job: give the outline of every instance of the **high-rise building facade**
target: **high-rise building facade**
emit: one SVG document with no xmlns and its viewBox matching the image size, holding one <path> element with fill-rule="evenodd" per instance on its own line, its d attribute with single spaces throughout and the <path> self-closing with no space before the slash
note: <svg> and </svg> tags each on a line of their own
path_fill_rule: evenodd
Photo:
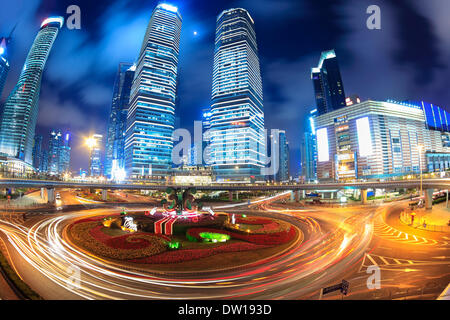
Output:
<svg viewBox="0 0 450 320">
<path fill-rule="evenodd" d="M 111 178 L 113 166 L 116 170 L 125 168 L 125 162 L 124 149 L 126 125 L 129 99 L 134 76 L 135 68 L 132 64 L 126 63 L 120 63 L 116 77 L 114 87 L 112 103 L 108 125 L 107 140 L 105 151 L 105 176 Z"/>
<path fill-rule="evenodd" d="M 145 36 L 136 66 L 135 74 L 130 96 L 127 118 L 127 124 L 125 144 L 125 166 L 128 177 L 133 178 L 157 176 L 164 177 L 171 167 L 172 162 L 171 155 L 173 147 L 172 135 L 174 130 L 179 47 L 182 19 L 177 7 L 161 2 L 153 11 Z"/>
<path fill-rule="evenodd" d="M 244 8 L 224 10 L 217 18 L 214 58 L 210 126 L 210 158 L 213 170 L 218 180 L 249 180 L 256 177 L 261 177 L 261 168 L 265 168 L 266 154 L 264 123 L 262 84 L 256 38 L 253 19 Z"/>
<path fill-rule="evenodd" d="M 70 171 L 71 148 L 70 143 L 71 145 L 71 135 L 69 132 L 65 132 L 62 137 L 61 142 L 59 153 L 59 172 L 60 174 L 69 173 Z"/>
<path fill-rule="evenodd" d="M 334 50 L 330 50 L 322 52 L 318 66 L 312 69 L 311 74 L 311 78 L 313 82 L 317 110 L 319 115 L 342 108 L 346 106 L 346 99 L 338 61 Z"/>
<path fill-rule="evenodd" d="M 450 121 L 450 113 L 446 113 L 443 109 L 426 103 L 409 103 L 390 101 L 373 101 L 369 100 L 356 104 L 315 117 L 314 124 L 316 128 L 317 150 L 317 174 L 319 180 L 336 180 L 384 178 L 409 174 L 429 171 L 442 171 L 450 169 L 450 127 L 446 123 L 447 114 Z"/>
<path fill-rule="evenodd" d="M 301 152 L 301 174 L 304 178 L 306 182 L 312 182 L 317 180 L 317 153 L 316 134 L 314 126 L 314 117 L 317 116 L 317 110 L 315 109 L 310 112 L 308 119 L 307 120 L 306 127 L 302 143 Z"/>
<path fill-rule="evenodd" d="M 103 171 L 102 169 L 103 165 L 101 159 L 101 149 L 103 137 L 101 134 L 95 134 L 91 137 L 94 141 L 93 145 L 90 151 L 90 155 L 89 172 L 90 176 L 92 176 L 96 177 L 101 176 Z"/>
<path fill-rule="evenodd" d="M 71 139 L 71 134 L 67 132 L 63 134 L 60 130 L 52 130 L 49 137 L 47 170 L 43 171 L 49 174 L 54 175 L 59 175 L 70 172 L 70 165 L 71 149 L 70 145 Z"/>
<path fill-rule="evenodd" d="M 51 175 L 57 175 L 60 173 L 59 170 L 60 156 L 59 158 L 60 153 L 60 149 L 62 142 L 62 135 L 61 131 L 57 130 L 52 130 L 49 137 L 48 150 L 48 168 L 47 172 Z"/>
<path fill-rule="evenodd" d="M 11 38 L 11 37 L 5 38 L 7 37 L 0 37 L 0 98 L 1 98 L 3 90 L 10 67 L 8 55 L 8 49 Z"/>
<path fill-rule="evenodd" d="M 17 84 L 10 94 L 4 106 L 3 115 L 0 130 L 0 153 L 9 156 L 17 158 L 31 164 L 32 162 L 32 151 L 38 112 L 38 104 L 40 91 L 41 79 L 45 64 L 53 44 L 63 23 L 63 17 L 52 17 L 44 20 L 29 52 Z"/>
<path fill-rule="evenodd" d="M 289 146 L 285 130 L 274 129 L 270 131 L 267 142 L 268 153 L 270 157 L 269 170 L 268 179 L 280 182 L 284 182 L 289 181 L 290 177 L 289 172 Z"/>
<path fill-rule="evenodd" d="M 42 148 L 43 136 L 41 135 L 35 135 L 33 149 L 32 158 L 33 156 L 33 164 L 32 162 L 33 167 L 37 170 L 40 168 L 42 160 Z"/>
</svg>

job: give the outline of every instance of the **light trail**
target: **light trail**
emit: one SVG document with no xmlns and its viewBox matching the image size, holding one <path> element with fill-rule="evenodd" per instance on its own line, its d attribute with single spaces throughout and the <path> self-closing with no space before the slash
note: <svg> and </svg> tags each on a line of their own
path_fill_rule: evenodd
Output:
<svg viewBox="0 0 450 320">
<path fill-rule="evenodd" d="M 308 231 L 308 239 L 275 258 L 269 259 L 262 264 L 256 264 L 244 270 L 229 270 L 223 272 L 218 276 L 210 272 L 200 272 L 193 276 L 185 273 L 148 271 L 122 265 L 93 256 L 80 250 L 67 241 L 64 232 L 66 226 L 76 219 L 113 213 L 111 209 L 95 209 L 82 212 L 47 217 L 37 222 L 29 228 L 3 220 L 0 221 L 0 229 L 6 236 L 15 253 L 19 255 L 38 272 L 57 285 L 62 291 L 66 290 L 83 299 L 230 299 L 242 297 L 254 299 L 260 298 L 274 299 L 291 297 L 295 298 L 315 290 L 334 277 L 345 271 L 348 265 L 360 259 L 369 243 L 372 232 L 365 216 L 349 218 L 339 224 L 330 225 L 310 216 L 306 212 L 295 210 L 286 210 L 278 214 L 282 217 L 295 219 L 295 223 Z M 283 194 L 260 200 L 256 203 L 267 203 L 289 193 Z M 79 284 L 73 284 L 73 270 L 79 270 Z M 362 226 L 366 228 L 364 233 L 357 232 Z"/>
</svg>

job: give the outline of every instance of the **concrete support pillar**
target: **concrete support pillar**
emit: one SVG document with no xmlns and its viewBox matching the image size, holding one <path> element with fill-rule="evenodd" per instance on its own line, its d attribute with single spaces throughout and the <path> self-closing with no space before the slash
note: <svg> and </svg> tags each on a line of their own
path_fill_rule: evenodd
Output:
<svg viewBox="0 0 450 320">
<path fill-rule="evenodd" d="M 55 189 L 53 188 L 47 188 L 47 195 L 48 203 L 54 203 L 55 201 Z"/>
<path fill-rule="evenodd" d="M 302 199 L 305 199 L 306 197 L 306 190 L 302 190 Z"/>
<path fill-rule="evenodd" d="M 301 191 L 299 190 L 298 189 L 295 193 L 295 201 L 298 202 L 300 201 L 301 195 Z"/>
<path fill-rule="evenodd" d="M 290 202 L 294 202 L 295 200 L 295 198 L 294 191 L 291 191 L 290 194 Z"/>
<path fill-rule="evenodd" d="M 334 198 L 334 192 L 330 192 L 330 200 L 333 200 Z"/>
<path fill-rule="evenodd" d="M 426 189 L 425 192 L 425 208 L 428 209 L 432 209 L 433 193 L 434 189 Z"/>
<path fill-rule="evenodd" d="M 45 197 L 45 188 L 41 188 L 40 191 L 40 195 L 41 199 L 44 199 Z"/>
<path fill-rule="evenodd" d="M 230 189 L 230 191 L 228 191 L 229 199 L 229 201 L 233 201 L 233 193 Z"/>
<path fill-rule="evenodd" d="M 102 199 L 103 201 L 107 201 L 107 189 L 102 189 Z"/>
<path fill-rule="evenodd" d="M 361 203 L 363 204 L 367 204 L 367 189 L 361 189 Z"/>
<path fill-rule="evenodd" d="M 239 200 L 239 191 L 236 191 L 236 200 Z"/>
</svg>

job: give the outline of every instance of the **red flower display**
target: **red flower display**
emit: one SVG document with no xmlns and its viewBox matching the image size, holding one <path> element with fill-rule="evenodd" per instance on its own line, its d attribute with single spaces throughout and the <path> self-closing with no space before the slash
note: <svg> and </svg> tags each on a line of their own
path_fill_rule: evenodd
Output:
<svg viewBox="0 0 450 320">
<path fill-rule="evenodd" d="M 248 243 L 234 243 L 232 244 L 225 244 L 218 247 L 203 249 L 190 249 L 184 250 L 168 251 L 163 253 L 148 257 L 128 260 L 130 262 L 145 264 L 161 264 L 178 263 L 186 261 L 194 260 L 211 256 L 220 253 L 245 251 L 264 248 L 269 247 L 265 245 L 259 245 Z"/>
</svg>

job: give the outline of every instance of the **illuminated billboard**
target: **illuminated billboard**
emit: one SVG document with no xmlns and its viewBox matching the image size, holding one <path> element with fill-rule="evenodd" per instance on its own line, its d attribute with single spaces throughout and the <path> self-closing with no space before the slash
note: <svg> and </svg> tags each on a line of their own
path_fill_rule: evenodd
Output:
<svg viewBox="0 0 450 320">
<path fill-rule="evenodd" d="M 357 131 L 358 137 L 359 153 L 360 157 L 366 157 L 370 155 L 372 155 L 373 150 L 372 149 L 372 141 L 371 137 L 370 126 L 368 117 L 364 117 L 356 120 Z"/>
<path fill-rule="evenodd" d="M 328 137 L 327 128 L 321 128 L 316 131 L 317 142 L 318 152 L 318 161 L 320 162 L 324 162 L 329 161 L 329 150 Z"/>
</svg>

